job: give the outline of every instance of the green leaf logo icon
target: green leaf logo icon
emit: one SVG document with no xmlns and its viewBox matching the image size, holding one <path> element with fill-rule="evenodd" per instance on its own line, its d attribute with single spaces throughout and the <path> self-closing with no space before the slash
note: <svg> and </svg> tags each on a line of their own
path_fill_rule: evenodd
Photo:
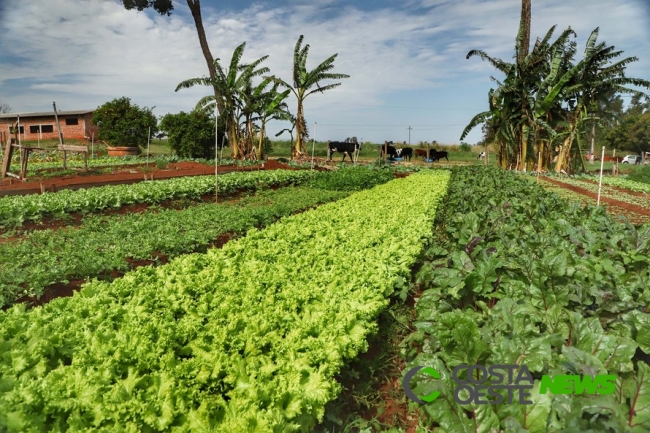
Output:
<svg viewBox="0 0 650 433">
<path fill-rule="evenodd" d="M 416 366 L 409 370 L 404 377 L 403 384 L 403 388 L 406 394 L 410 399 L 421 404 L 433 402 L 440 395 L 440 391 L 435 391 L 426 396 L 424 396 L 420 399 L 414 394 L 410 387 L 410 382 L 413 376 L 419 372 L 426 374 L 435 379 L 439 379 L 440 377 L 439 373 L 431 367 Z"/>
</svg>

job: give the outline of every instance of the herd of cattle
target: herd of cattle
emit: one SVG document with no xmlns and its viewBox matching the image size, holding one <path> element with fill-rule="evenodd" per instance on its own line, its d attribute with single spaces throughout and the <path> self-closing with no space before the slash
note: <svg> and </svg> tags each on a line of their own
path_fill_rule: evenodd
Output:
<svg viewBox="0 0 650 433">
<path fill-rule="evenodd" d="M 403 158 L 410 161 L 413 156 L 417 159 L 420 155 L 423 159 L 427 159 L 431 162 L 444 158 L 448 161 L 448 151 L 438 151 L 434 149 L 430 149 L 427 156 L 427 149 L 414 149 L 410 147 L 400 148 L 394 147 L 392 142 L 387 142 L 380 147 L 380 156 L 384 157 L 385 150 L 391 160 L 398 158 Z M 346 155 L 350 156 L 350 159 L 353 160 L 353 155 L 357 154 L 361 149 L 360 143 L 342 142 L 328 142 L 328 160 L 332 162 L 332 156 L 334 152 L 343 153 L 343 158 L 342 163 L 345 159 Z"/>
</svg>

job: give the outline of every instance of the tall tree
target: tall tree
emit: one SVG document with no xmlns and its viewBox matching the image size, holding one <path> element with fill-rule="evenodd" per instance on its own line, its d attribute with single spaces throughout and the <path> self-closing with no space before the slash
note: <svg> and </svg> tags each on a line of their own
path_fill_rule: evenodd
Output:
<svg viewBox="0 0 650 433">
<path fill-rule="evenodd" d="M 194 21 L 201 49 L 207 64 L 211 80 L 215 80 L 217 75 L 213 57 L 209 48 L 202 19 L 201 12 L 200 0 L 186 0 Z M 135 9 L 142 12 L 144 9 L 151 8 L 161 15 L 171 15 L 174 8 L 172 0 L 122 0 L 124 7 L 128 10 Z M 219 112 L 223 112 L 224 105 L 218 88 L 214 87 L 213 89 Z"/>
<path fill-rule="evenodd" d="M 531 0 L 522 0 L 522 4 L 520 22 L 520 31 L 518 37 L 518 49 L 517 58 L 518 62 L 523 62 L 529 52 L 530 40 L 531 14 Z"/>
<path fill-rule="evenodd" d="M 5 103 L 0 103 L 0 114 L 4 114 L 9 113 L 12 111 L 12 107 L 9 104 Z"/>
<path fill-rule="evenodd" d="M 297 99 L 296 126 L 296 142 L 295 146 L 292 150 L 292 158 L 296 157 L 305 150 L 303 142 L 308 133 L 307 127 L 304 117 L 304 100 L 311 94 L 317 92 L 322 93 L 328 90 L 338 87 L 342 83 L 333 83 L 322 86 L 319 84 L 321 81 L 331 79 L 336 80 L 345 78 L 349 78 L 349 75 L 338 73 L 333 73 L 327 72 L 334 68 L 334 61 L 338 54 L 334 54 L 321 63 L 311 71 L 307 71 L 306 64 L 307 58 L 310 45 L 308 44 L 302 47 L 304 36 L 300 35 L 294 49 L 293 76 L 293 85 L 288 84 L 286 81 L 273 77 L 274 81 L 278 82 L 292 91 Z"/>
</svg>

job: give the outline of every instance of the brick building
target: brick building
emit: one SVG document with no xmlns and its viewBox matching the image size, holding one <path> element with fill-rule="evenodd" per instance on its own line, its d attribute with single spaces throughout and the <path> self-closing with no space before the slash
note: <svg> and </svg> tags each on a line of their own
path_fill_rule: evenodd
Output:
<svg viewBox="0 0 650 433">
<path fill-rule="evenodd" d="M 20 125 L 20 137 L 21 141 L 30 141 L 58 139 L 58 134 L 55 117 L 53 111 L 47 112 L 19 113 L 0 114 L 0 131 L 4 131 L 9 132 L 16 125 L 19 115 Z M 90 139 L 93 132 L 96 139 L 98 135 L 98 127 L 93 125 L 91 121 L 93 110 L 79 110 L 75 111 L 57 111 L 60 128 L 64 139 Z"/>
</svg>

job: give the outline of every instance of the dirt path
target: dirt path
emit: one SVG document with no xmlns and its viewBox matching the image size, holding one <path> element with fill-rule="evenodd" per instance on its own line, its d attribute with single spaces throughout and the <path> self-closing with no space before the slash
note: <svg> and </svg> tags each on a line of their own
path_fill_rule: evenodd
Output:
<svg viewBox="0 0 650 433">
<path fill-rule="evenodd" d="M 650 210 L 643 207 L 604 196 L 601 193 L 601 202 L 608 205 L 608 210 L 610 213 L 619 214 L 619 213 L 626 214 L 626 213 L 638 215 L 640 218 L 636 219 L 637 221 L 644 222 L 650 221 Z M 597 194 L 580 187 L 572 185 L 547 177 L 542 177 L 542 179 L 557 186 L 570 190 L 577 193 L 591 198 L 597 200 L 598 196 Z M 625 211 L 623 212 L 612 212 L 618 209 Z M 625 190 L 626 194 L 630 191 Z"/>
</svg>

